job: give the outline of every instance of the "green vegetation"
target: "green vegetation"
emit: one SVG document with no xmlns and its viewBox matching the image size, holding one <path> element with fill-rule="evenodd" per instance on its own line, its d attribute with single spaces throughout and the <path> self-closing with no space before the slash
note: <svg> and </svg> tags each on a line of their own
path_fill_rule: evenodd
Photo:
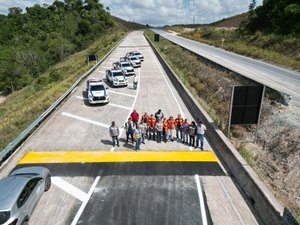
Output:
<svg viewBox="0 0 300 225">
<path fill-rule="evenodd" d="M 184 84 L 198 100 L 199 102 L 210 115 L 218 126 L 224 131 L 225 131 L 228 121 L 228 113 L 232 88 L 232 86 L 242 84 L 247 82 L 250 83 L 251 81 L 245 79 L 243 81 L 233 74 L 219 71 L 219 70 L 205 64 L 198 59 L 197 56 L 168 41 L 161 37 L 160 42 L 154 42 L 154 33 L 151 31 L 145 31 L 146 35 L 156 47 Z"/>
<path fill-rule="evenodd" d="M 0 149 L 2 149 L 36 118 L 43 112 L 57 99 L 85 72 L 89 69 L 86 62 L 86 54 L 90 52 L 94 52 L 101 58 L 117 43 L 112 40 L 119 40 L 124 36 L 124 31 L 114 31 L 102 36 L 102 37 L 88 48 L 82 51 L 68 57 L 62 62 L 52 67 L 42 74 L 37 78 L 33 80 L 31 84 L 20 90 L 16 91 L 9 95 L 4 103 L 0 104 Z"/>
<path fill-rule="evenodd" d="M 82 0 L 70 1 L 71 0 L 60 1 L 56 1 L 51 5 L 44 4 L 43 6 L 37 5 L 26 8 L 26 13 L 22 13 L 22 9 L 16 7 L 10 8 L 8 16 L 0 15 L 0 92 L 10 93 L 20 89 L 33 82 L 39 75 L 58 62 L 62 61 L 71 54 L 86 48 L 102 35 L 106 33 L 108 29 L 112 27 L 114 22 L 111 16 L 97 0 Z"/>
<path fill-rule="evenodd" d="M 0 149 L 2 149 L 36 118 L 52 104 L 85 72 L 89 69 L 86 62 L 86 54 L 96 54 L 100 60 L 129 30 L 140 29 L 144 26 L 112 17 L 97 0 L 74 1 L 66 0 L 64 2 L 56 1 L 51 5 L 35 6 L 27 9 L 26 13 L 22 14 L 21 9 L 15 8 L 10 9 L 8 16 L 0 15 L 0 92 L 8 94 L 5 102 L 0 104 Z"/>
<path fill-rule="evenodd" d="M 300 70 L 300 57 L 299 53 L 300 49 L 300 38 L 292 35 L 282 35 L 270 34 L 266 35 L 259 31 L 254 34 L 247 34 L 243 33 L 239 30 L 233 29 L 220 28 L 211 26 L 201 26 L 190 32 L 185 33 L 181 33 L 181 36 L 204 43 L 218 47 L 244 55 L 259 59 L 265 60 L 271 62 Z M 201 34 L 201 38 L 197 38 L 194 36 L 197 32 Z M 222 38 L 225 39 L 223 47 L 222 44 Z M 177 26 L 177 31 L 179 30 Z"/>
<path fill-rule="evenodd" d="M 168 29 L 178 32 L 181 36 L 214 46 L 223 48 L 240 54 L 267 61 L 284 66 L 300 70 L 300 4 L 298 0 L 267 0 L 263 5 L 252 11 L 226 19 L 220 21 L 209 25 L 178 25 L 170 27 L 164 27 Z M 200 33 L 202 38 L 194 37 Z M 221 40 L 225 38 L 223 46 Z M 188 30 L 184 27 L 193 28 Z"/>
</svg>

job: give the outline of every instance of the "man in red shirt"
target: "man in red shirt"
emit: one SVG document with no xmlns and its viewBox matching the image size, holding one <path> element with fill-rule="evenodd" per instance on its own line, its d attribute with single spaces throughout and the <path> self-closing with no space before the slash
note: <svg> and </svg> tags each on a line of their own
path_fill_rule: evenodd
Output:
<svg viewBox="0 0 300 225">
<path fill-rule="evenodd" d="M 131 114 L 131 118 L 133 122 L 135 125 L 136 127 L 138 125 L 139 117 L 139 115 L 136 111 L 135 109 Z"/>
</svg>

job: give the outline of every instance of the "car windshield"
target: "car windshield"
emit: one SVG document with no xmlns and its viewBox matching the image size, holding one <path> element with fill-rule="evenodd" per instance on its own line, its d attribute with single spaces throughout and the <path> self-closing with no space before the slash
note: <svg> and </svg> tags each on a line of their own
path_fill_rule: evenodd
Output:
<svg viewBox="0 0 300 225">
<path fill-rule="evenodd" d="M 138 60 L 137 57 L 130 57 L 131 60 Z"/>
<path fill-rule="evenodd" d="M 138 56 L 141 55 L 139 52 L 135 52 L 134 55 Z"/>
<path fill-rule="evenodd" d="M 103 91 L 104 90 L 104 86 L 102 85 L 94 85 L 96 86 L 91 86 L 90 90 L 91 88 L 91 91 Z"/>
<path fill-rule="evenodd" d="M 123 63 L 122 66 L 125 67 L 130 67 L 130 64 L 128 63 Z"/>
<path fill-rule="evenodd" d="M 121 72 L 113 72 L 113 77 L 123 76 L 123 73 Z"/>
<path fill-rule="evenodd" d="M 0 212 L 0 224 L 4 224 L 10 217 L 10 212 L 8 211 L 4 211 L 6 212 Z"/>
</svg>

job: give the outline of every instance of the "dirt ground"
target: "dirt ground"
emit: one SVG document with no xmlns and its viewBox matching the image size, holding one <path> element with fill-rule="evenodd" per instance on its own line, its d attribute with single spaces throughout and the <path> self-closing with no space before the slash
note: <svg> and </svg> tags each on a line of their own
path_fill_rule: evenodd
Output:
<svg viewBox="0 0 300 225">
<path fill-rule="evenodd" d="M 263 112 L 261 124 L 258 130 L 258 139 L 257 143 L 253 143 L 254 137 L 254 129 L 250 132 L 244 132 L 239 139 L 244 141 L 247 140 L 246 148 L 252 152 L 255 166 L 255 169 L 264 182 L 274 194 L 281 203 L 293 212 L 299 221 L 300 219 L 300 136 L 300 108 L 291 103 L 288 107 L 273 101 L 266 101 L 263 107 Z"/>
</svg>

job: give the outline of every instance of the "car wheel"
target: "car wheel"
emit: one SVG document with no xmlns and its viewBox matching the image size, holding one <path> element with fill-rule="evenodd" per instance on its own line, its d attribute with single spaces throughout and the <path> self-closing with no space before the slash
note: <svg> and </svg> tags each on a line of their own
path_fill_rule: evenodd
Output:
<svg viewBox="0 0 300 225">
<path fill-rule="evenodd" d="M 51 177 L 49 174 L 46 178 L 45 183 L 45 191 L 48 191 L 50 189 L 51 185 Z"/>
<path fill-rule="evenodd" d="M 29 221 L 27 220 L 28 221 L 23 221 L 21 225 L 29 225 Z"/>
</svg>

